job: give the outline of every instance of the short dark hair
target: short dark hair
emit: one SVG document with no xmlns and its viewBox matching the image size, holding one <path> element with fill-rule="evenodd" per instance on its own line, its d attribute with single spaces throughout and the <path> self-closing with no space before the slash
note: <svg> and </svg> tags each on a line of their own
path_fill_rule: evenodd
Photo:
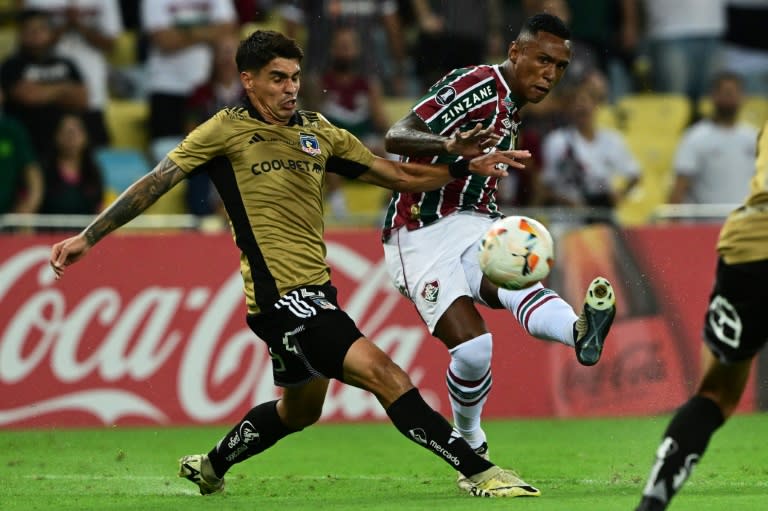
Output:
<svg viewBox="0 0 768 511">
<path fill-rule="evenodd" d="M 48 12 L 44 10 L 36 8 L 27 8 L 20 10 L 16 16 L 16 22 L 20 25 L 24 23 L 29 20 L 37 18 L 41 18 L 50 23 L 50 16 Z"/>
<path fill-rule="evenodd" d="M 547 13 L 538 13 L 528 18 L 525 22 L 518 35 L 517 39 L 532 39 L 540 32 L 545 32 L 550 33 L 562 39 L 570 39 L 571 35 L 570 31 L 562 20 L 557 16 Z"/>
<path fill-rule="evenodd" d="M 257 30 L 240 42 L 235 58 L 238 71 L 258 71 L 275 58 L 297 59 L 301 62 L 304 52 L 294 39 L 289 38 L 278 32 L 270 30 Z"/>
<path fill-rule="evenodd" d="M 737 83 L 741 87 L 743 87 L 743 77 L 739 73 L 731 71 L 720 71 L 713 76 L 710 83 L 710 91 L 715 91 L 721 86 L 723 82 L 731 81 Z"/>
</svg>

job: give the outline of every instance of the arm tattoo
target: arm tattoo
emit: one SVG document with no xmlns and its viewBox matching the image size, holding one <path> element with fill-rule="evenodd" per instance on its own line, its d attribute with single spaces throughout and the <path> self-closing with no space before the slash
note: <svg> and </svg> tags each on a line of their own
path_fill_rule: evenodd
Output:
<svg viewBox="0 0 768 511">
<path fill-rule="evenodd" d="M 154 203 L 164 194 L 187 176 L 173 161 L 165 157 L 152 171 L 134 183 L 126 190 L 84 230 L 83 234 L 91 247 L 108 234 L 136 217 Z"/>
<path fill-rule="evenodd" d="M 387 151 L 397 154 L 402 154 L 412 156 L 424 156 L 435 155 L 445 153 L 445 145 L 447 137 L 435 134 L 430 132 L 426 124 L 412 112 L 396 123 L 388 132 L 386 136 L 386 147 Z"/>
</svg>

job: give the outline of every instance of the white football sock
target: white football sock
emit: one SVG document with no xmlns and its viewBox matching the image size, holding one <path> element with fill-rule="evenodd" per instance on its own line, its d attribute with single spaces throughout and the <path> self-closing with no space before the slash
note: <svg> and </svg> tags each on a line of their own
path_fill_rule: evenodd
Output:
<svg viewBox="0 0 768 511">
<path fill-rule="evenodd" d="M 489 332 L 468 341 L 450 350 L 451 360 L 446 376 L 446 381 L 453 413 L 455 427 L 462 435 L 472 448 L 478 448 L 485 442 L 486 436 L 480 425 L 482 409 L 492 386 L 491 364 L 492 344 L 492 337 Z"/>
<path fill-rule="evenodd" d="M 527 332 L 540 339 L 557 341 L 570 346 L 574 346 L 573 326 L 578 316 L 570 305 L 563 300 L 555 291 L 543 287 L 542 283 L 537 284 L 525 289 L 515 291 L 499 288 L 498 297 L 503 306 L 512 313 Z"/>
</svg>

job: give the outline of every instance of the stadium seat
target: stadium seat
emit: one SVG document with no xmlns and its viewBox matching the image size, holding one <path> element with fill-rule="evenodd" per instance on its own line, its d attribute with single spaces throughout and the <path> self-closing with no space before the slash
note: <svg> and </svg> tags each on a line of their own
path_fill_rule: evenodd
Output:
<svg viewBox="0 0 768 511">
<path fill-rule="evenodd" d="M 761 96 L 747 96 L 745 99 L 739 114 L 739 120 L 752 125 L 757 129 L 761 129 L 768 118 L 768 98 Z M 711 115 L 712 111 L 712 104 L 710 98 L 702 98 L 698 106 L 698 112 L 700 116 L 707 117 Z"/>
<path fill-rule="evenodd" d="M 678 136 L 690 122 L 692 110 L 690 102 L 686 96 L 677 94 L 643 93 L 624 96 L 617 101 L 616 108 L 618 126 L 626 135 L 643 134 L 654 134 L 660 136 Z"/>
<path fill-rule="evenodd" d="M 390 123 L 393 124 L 406 115 L 407 115 L 411 107 L 415 103 L 415 98 L 405 97 L 393 97 L 387 96 L 383 98 L 383 107 L 386 115 Z"/>
<path fill-rule="evenodd" d="M 601 128 L 619 130 L 616 108 L 613 105 L 605 103 L 598 106 L 596 114 L 596 123 Z"/>
<path fill-rule="evenodd" d="M 112 147 L 123 149 L 134 149 L 142 152 L 146 150 L 148 141 L 147 124 L 149 113 L 148 105 L 144 101 L 136 100 L 124 100 L 110 99 L 107 104 L 105 110 L 106 123 L 111 135 Z"/>
<path fill-rule="evenodd" d="M 138 61 L 138 38 L 136 32 L 132 30 L 124 30 L 118 37 L 108 59 L 110 66 L 118 68 L 123 67 L 128 67 L 137 65 Z"/>
<path fill-rule="evenodd" d="M 4 60 L 14 52 L 16 47 L 16 30 L 12 27 L 2 27 L 0 30 L 0 61 Z"/>
<path fill-rule="evenodd" d="M 652 132 L 643 134 L 633 133 L 626 137 L 627 144 L 641 167 L 641 175 L 640 182 L 623 203 L 618 206 L 617 213 L 620 222 L 625 225 L 634 225 L 646 223 L 657 206 L 666 202 L 674 176 L 673 171 L 674 156 L 680 136 L 658 136 Z"/>
<path fill-rule="evenodd" d="M 383 188 L 353 181 L 344 183 L 343 190 L 347 205 L 347 211 L 349 216 L 367 223 L 370 222 L 377 223 L 382 218 L 390 196 L 392 191 Z"/>
<path fill-rule="evenodd" d="M 114 199 L 134 182 L 151 170 L 151 166 L 144 154 L 138 150 L 130 149 L 103 148 L 96 151 L 95 158 L 101 169 L 105 187 L 105 205 L 110 204 Z M 181 214 L 186 213 L 186 181 L 182 181 L 162 197 L 147 210 L 147 214 Z"/>
</svg>

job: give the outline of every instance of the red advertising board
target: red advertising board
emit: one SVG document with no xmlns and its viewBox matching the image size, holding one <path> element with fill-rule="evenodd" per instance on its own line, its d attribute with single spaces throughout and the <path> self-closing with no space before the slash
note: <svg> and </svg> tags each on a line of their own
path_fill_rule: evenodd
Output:
<svg viewBox="0 0 768 511">
<path fill-rule="evenodd" d="M 102 241 L 83 261 L 69 268 L 61 281 L 55 281 L 48 265 L 50 245 L 59 238 L 35 235 L 0 236 L 0 427 L 223 423 L 236 421 L 253 405 L 279 395 L 271 380 L 270 359 L 265 347 L 244 324 L 245 307 L 236 250 L 229 235 L 192 233 L 144 235 L 116 234 Z M 558 270 L 550 284 L 579 309 L 584 288 L 595 273 L 604 273 L 616 284 L 620 310 L 602 361 L 593 368 L 580 367 L 568 347 L 529 338 L 506 311 L 488 311 L 486 317 L 494 338 L 494 388 L 485 410 L 488 417 L 612 415 L 659 413 L 674 409 L 688 394 L 698 372 L 699 333 L 715 260 L 713 248 L 716 228 L 665 228 L 615 232 L 598 228 L 570 235 L 558 243 Z M 427 400 L 445 416 L 451 415 L 443 380 L 448 356 L 441 344 L 429 335 L 412 306 L 389 284 L 377 230 L 334 231 L 327 235 L 329 260 L 342 305 L 364 331 L 412 376 Z M 375 420 L 387 418 L 374 397 L 362 391 L 333 382 L 324 409 L 323 420 Z M 752 409 L 755 395 L 751 383 L 743 408 Z"/>
</svg>

